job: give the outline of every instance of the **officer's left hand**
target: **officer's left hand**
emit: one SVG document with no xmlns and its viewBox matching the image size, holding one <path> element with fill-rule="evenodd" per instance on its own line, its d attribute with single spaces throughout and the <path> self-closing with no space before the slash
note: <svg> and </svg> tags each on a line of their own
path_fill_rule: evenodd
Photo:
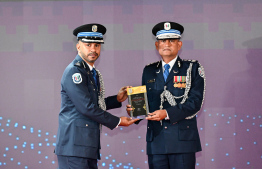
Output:
<svg viewBox="0 0 262 169">
<path fill-rule="evenodd" d="M 133 110 L 134 109 L 130 106 L 132 105 L 127 104 L 129 105 L 126 105 L 126 110 L 128 115 L 130 116 L 130 113 L 132 112 L 129 112 Z"/>
<path fill-rule="evenodd" d="M 117 98 L 118 102 L 122 102 L 126 100 L 128 96 L 127 95 L 127 88 L 133 87 L 131 86 L 124 86 L 126 87 L 122 87 L 119 91 L 117 95 Z"/>
<path fill-rule="evenodd" d="M 166 116 L 167 118 L 167 114 L 166 110 L 157 110 L 152 113 L 149 113 L 147 117 L 145 118 L 148 120 L 158 121 L 163 120 Z"/>
</svg>

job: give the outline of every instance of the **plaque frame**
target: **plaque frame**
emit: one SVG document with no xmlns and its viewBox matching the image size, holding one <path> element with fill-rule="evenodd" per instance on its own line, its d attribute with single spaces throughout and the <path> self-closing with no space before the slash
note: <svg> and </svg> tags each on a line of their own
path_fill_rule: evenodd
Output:
<svg viewBox="0 0 262 169">
<path fill-rule="evenodd" d="M 143 86 L 139 86 L 128 88 L 127 87 L 128 102 L 134 110 L 130 111 L 130 115 L 132 118 L 139 119 L 143 119 L 148 115 L 149 111 L 148 101 L 146 87 L 145 85 Z"/>
</svg>

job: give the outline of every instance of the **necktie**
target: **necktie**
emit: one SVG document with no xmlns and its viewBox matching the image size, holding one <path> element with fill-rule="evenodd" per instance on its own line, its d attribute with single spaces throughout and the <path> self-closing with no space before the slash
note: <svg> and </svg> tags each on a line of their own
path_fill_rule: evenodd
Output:
<svg viewBox="0 0 262 169">
<path fill-rule="evenodd" d="M 165 64 L 164 66 L 165 70 L 164 69 L 164 74 L 163 74 L 164 76 L 165 82 L 169 74 L 169 70 L 170 66 L 169 64 Z"/>
<path fill-rule="evenodd" d="M 96 71 L 93 67 L 92 72 L 91 70 L 95 83 L 96 87 L 97 85 L 96 72 Z"/>
</svg>

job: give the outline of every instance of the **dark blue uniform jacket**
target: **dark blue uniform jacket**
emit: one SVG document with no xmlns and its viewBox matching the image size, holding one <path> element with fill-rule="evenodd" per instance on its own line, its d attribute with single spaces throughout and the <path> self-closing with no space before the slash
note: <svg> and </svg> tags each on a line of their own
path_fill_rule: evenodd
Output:
<svg viewBox="0 0 262 169">
<path fill-rule="evenodd" d="M 178 57 L 165 83 L 164 79 L 161 61 L 149 65 L 144 68 L 142 79 L 142 85 L 146 85 L 150 112 L 153 112 L 160 109 L 160 94 L 164 91 L 164 87 L 171 92 L 173 96 L 180 96 L 184 94 L 186 88 L 180 88 L 174 87 L 174 76 L 187 76 L 187 74 L 190 63 L 192 64 L 191 77 L 191 84 L 186 101 L 182 104 L 180 103 L 183 99 L 176 99 L 177 106 L 172 106 L 165 100 L 163 104 L 163 109 L 166 109 L 169 116 L 170 120 L 163 120 L 162 124 L 158 121 L 148 121 L 146 138 L 147 144 L 147 154 L 160 154 L 181 153 L 185 153 L 201 151 L 201 147 L 196 118 L 195 114 L 199 111 L 203 103 L 205 87 L 205 76 L 200 76 L 201 70 L 199 70 L 200 64 L 196 61 L 188 61 L 182 60 Z"/>
<path fill-rule="evenodd" d="M 100 147 L 100 124 L 101 124 L 113 130 L 119 123 L 119 118 L 107 112 L 102 110 L 98 105 L 98 97 L 100 89 L 100 84 L 96 87 L 92 75 L 88 66 L 82 59 L 78 54 L 75 59 L 68 65 L 63 74 L 61 81 L 61 109 L 59 115 L 59 125 L 56 144 L 55 153 L 58 155 L 83 157 L 95 159 L 100 159 L 100 155 L 99 151 Z M 121 107 L 121 103 L 117 102 L 116 96 L 112 96 L 105 99 L 107 109 L 109 109 Z M 77 83 L 73 81 L 73 74 L 79 73 L 82 77 L 77 79 Z"/>
</svg>

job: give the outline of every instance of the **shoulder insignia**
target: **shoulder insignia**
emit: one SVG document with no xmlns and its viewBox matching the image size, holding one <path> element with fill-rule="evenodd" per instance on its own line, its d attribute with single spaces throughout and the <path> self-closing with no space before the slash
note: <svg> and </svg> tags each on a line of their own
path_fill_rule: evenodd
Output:
<svg viewBox="0 0 262 169">
<path fill-rule="evenodd" d="M 72 76 L 73 82 L 76 84 L 80 84 L 82 82 L 82 78 L 80 73 L 74 73 Z"/>
<path fill-rule="evenodd" d="M 80 67 L 81 66 L 81 62 L 79 61 L 77 62 L 73 65 L 78 66 Z"/>
<path fill-rule="evenodd" d="M 84 68 L 86 67 L 84 63 L 83 64 L 83 60 L 82 62 L 78 61 L 73 65 Z"/>
<path fill-rule="evenodd" d="M 183 61 L 196 62 L 198 61 L 196 60 L 184 59 L 183 60 Z"/>
<path fill-rule="evenodd" d="M 159 61 L 155 62 L 154 62 L 147 65 L 145 66 L 148 66 L 159 63 L 161 62 Z"/>
</svg>

